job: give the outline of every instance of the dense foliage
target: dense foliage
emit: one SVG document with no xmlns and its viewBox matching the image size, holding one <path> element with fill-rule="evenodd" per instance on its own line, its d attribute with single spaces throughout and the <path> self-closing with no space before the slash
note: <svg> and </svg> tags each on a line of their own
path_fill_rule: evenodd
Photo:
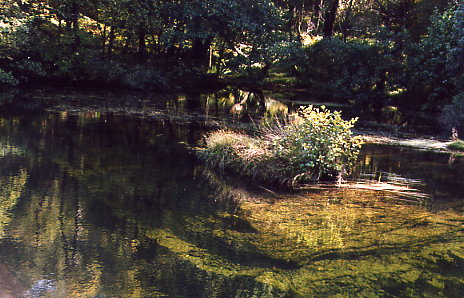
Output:
<svg viewBox="0 0 464 298">
<path fill-rule="evenodd" d="M 85 1 L 77 0 L 55 1 L 23 1 L 7 0 L 1 8 L 7 8 L 0 18 L 1 38 L 0 69 L 3 69 L 1 83 L 15 85 L 12 75 L 21 81 L 43 78 L 80 82 L 100 82 L 134 87 L 140 80 L 141 88 L 158 86 L 144 86 L 144 82 L 149 81 L 161 84 L 159 72 L 170 73 L 185 72 L 196 73 L 215 68 L 217 73 L 229 66 L 250 67 L 253 63 L 271 62 L 272 56 L 266 49 L 285 39 L 278 36 L 281 23 L 281 12 L 268 0 L 245 1 L 241 0 L 227 1 L 220 0 L 160 1 L 115 1 L 101 0 Z M 130 68 L 128 75 L 124 68 Z"/>
<path fill-rule="evenodd" d="M 447 130 L 454 126 L 462 130 L 460 109 L 464 87 L 464 65 L 461 58 L 464 53 L 464 39 L 463 4 L 453 0 L 255 0 L 184 0 L 63 0 L 59 1 L 23 0 L 4 0 L 0 6 L 0 87 L 15 86 L 43 82 L 80 83 L 133 88 L 170 90 L 177 85 L 189 88 L 201 77 L 203 82 L 242 78 L 238 82 L 272 88 L 262 82 L 277 82 L 266 78 L 276 73 L 295 80 L 285 80 L 279 77 L 281 82 L 296 82 L 296 86 L 285 83 L 284 88 L 302 87 L 310 98 L 341 102 L 350 105 L 355 113 L 364 113 L 363 117 L 381 121 L 393 109 L 399 112 L 401 124 L 410 123 L 414 118 L 424 114 L 433 121 L 440 119 Z"/>
<path fill-rule="evenodd" d="M 463 75 L 464 65 L 461 58 L 464 53 L 464 38 L 463 5 L 452 4 L 445 10 L 435 9 L 431 15 L 429 24 L 423 28 L 418 36 L 417 27 L 413 30 L 406 24 L 391 24 L 387 22 L 370 33 L 366 32 L 364 38 L 347 38 L 343 36 L 320 40 L 305 49 L 306 57 L 301 64 L 300 84 L 309 90 L 313 97 L 350 104 L 356 113 L 361 113 L 377 121 L 385 118 L 390 107 L 394 107 L 404 116 L 403 123 L 423 115 L 433 122 L 440 118 L 447 131 L 452 127 L 458 127 L 462 130 L 462 118 L 464 117 L 462 106 Z M 406 12 L 408 8 L 404 7 L 400 10 Z M 409 13 L 416 12 L 417 7 Z"/>
<path fill-rule="evenodd" d="M 350 103 L 359 108 L 359 112 L 371 112 L 377 116 L 381 111 L 382 106 L 386 103 L 387 86 L 386 85 L 387 75 L 396 67 L 391 56 L 387 52 L 391 49 L 378 42 L 373 43 L 369 41 L 357 40 L 344 41 L 334 38 L 328 40 L 324 39 L 307 49 L 307 59 L 304 65 L 304 72 L 301 78 L 305 86 L 311 86 L 315 87 L 316 92 L 315 96 L 344 103 Z"/>
<path fill-rule="evenodd" d="M 200 152 L 200 157 L 204 159 L 210 167 L 250 177 L 256 180 L 269 183 L 276 182 L 288 185 L 295 185 L 302 182 L 340 179 L 342 174 L 350 170 L 356 160 L 362 143 L 360 139 L 352 135 L 351 129 L 357 119 L 347 121 L 342 119 L 340 112 L 332 112 L 324 108 L 302 107 L 292 122 L 286 125 L 279 125 L 265 128 L 263 133 L 257 137 L 253 137 L 234 132 L 221 130 L 209 134 L 206 138 L 206 149 Z"/>
<path fill-rule="evenodd" d="M 277 157 L 286 161 L 301 175 L 312 180 L 318 180 L 324 175 L 335 176 L 348 170 L 354 165 L 361 145 L 361 140 L 357 137 L 353 137 L 351 130 L 358 119 L 352 119 L 347 121 L 342 119 L 341 113 L 337 111 L 333 112 L 328 110 L 325 107 L 317 108 L 310 106 L 300 108 L 298 116 L 294 122 L 284 127 L 277 135 L 272 138 L 272 150 Z"/>
</svg>

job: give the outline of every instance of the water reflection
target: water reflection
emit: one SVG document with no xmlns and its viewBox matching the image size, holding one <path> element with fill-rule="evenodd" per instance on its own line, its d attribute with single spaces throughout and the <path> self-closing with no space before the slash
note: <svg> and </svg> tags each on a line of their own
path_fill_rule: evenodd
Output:
<svg viewBox="0 0 464 298">
<path fill-rule="evenodd" d="M 275 99 L 270 94 L 266 94 L 261 91 L 249 91 L 232 88 L 227 88 L 213 93 L 193 93 L 164 95 L 140 93 L 130 93 L 80 92 L 74 93 L 70 90 L 60 91 L 56 90 L 43 93 L 26 94 L 13 100 L 2 107 L 10 112 L 17 108 L 29 110 L 40 108 L 44 108 L 62 112 L 65 118 L 67 114 L 88 113 L 108 113 L 141 116 L 146 118 L 167 119 L 179 122 L 188 122 L 195 121 L 214 126 L 225 126 L 234 123 L 238 125 L 243 121 L 248 122 L 252 119 L 257 122 L 263 116 L 268 119 L 279 116 L 284 117 L 298 107 L 289 102 L 285 103 Z"/>
<path fill-rule="evenodd" d="M 2 167 L 2 173 L 0 182 L 2 187 L 0 191 L 0 240 L 5 236 L 5 230 L 6 226 L 8 226 L 12 219 L 11 212 L 13 208 L 17 203 L 23 192 L 28 176 L 27 170 L 23 169 L 19 169 L 19 171 L 15 173 L 7 172 L 7 170 L 5 174 Z"/>
<path fill-rule="evenodd" d="M 264 270 L 256 274 L 258 279 L 286 290 L 297 296 L 328 296 L 342 293 L 346 295 L 414 296 L 432 293 L 439 296 L 455 295 L 464 289 L 462 284 L 464 242 L 462 226 L 464 219 L 461 212 L 451 211 L 433 212 L 419 205 L 405 204 L 401 201 L 393 200 L 385 192 L 368 190 L 337 188 L 325 190 L 312 190 L 290 196 L 266 191 L 258 196 L 255 191 L 248 195 L 244 189 L 211 175 L 210 180 L 222 194 L 227 194 L 241 201 L 239 217 L 258 232 L 251 234 L 232 230 L 222 233 L 232 246 L 247 250 L 242 246 L 244 242 L 256 251 L 272 256 L 276 261 L 289 262 L 286 270 Z"/>
<path fill-rule="evenodd" d="M 7 156 L 1 160 L 3 213 L 2 220 L 5 236 L 0 243 L 2 250 L 0 259 L 22 282 L 22 294 L 50 291 L 65 296 L 121 295 L 146 297 L 164 293 L 185 296 L 195 293 L 206 297 L 205 291 L 225 291 L 235 283 L 231 279 L 198 275 L 198 264 L 187 265 L 175 259 L 183 246 L 176 244 L 174 251 L 158 242 L 178 239 L 179 243 L 188 243 L 188 238 L 198 236 L 184 229 L 193 218 L 207 218 L 223 212 L 228 213 L 237 208 L 237 203 L 211 200 L 211 190 L 201 179 L 196 162 L 188 149 L 177 142 L 198 143 L 196 134 L 191 125 L 174 125 L 169 121 L 131 119 L 112 115 L 51 113 L 18 120 L 5 118 L 6 125 L 11 133 L 7 136 L 15 146 L 22 148 L 24 156 Z M 208 248 L 219 252 L 227 245 L 218 240 L 216 244 L 204 237 L 205 243 L 213 243 Z M 217 290 L 204 286 L 211 279 L 212 286 L 220 281 L 229 286 Z M 193 276 L 186 280 L 183 275 Z"/>
<path fill-rule="evenodd" d="M 354 175 L 355 180 L 360 181 L 383 182 L 406 189 L 417 190 L 415 199 L 421 200 L 425 199 L 429 203 L 434 200 L 437 206 L 442 202 L 447 201 L 462 201 L 464 190 L 464 184 L 460 183 L 464 178 L 464 159 L 461 157 L 453 157 L 453 163 L 449 162 L 450 158 L 450 154 L 429 152 L 400 147 L 366 144 L 360 156 L 358 166 Z M 411 197 L 414 198 L 414 193 L 411 193 Z"/>
<path fill-rule="evenodd" d="M 0 296 L 109 297 L 133 297 L 172 296 L 176 297 L 285 296 L 327 296 L 331 295 L 418 296 L 427 294 L 455 296 L 463 291 L 464 238 L 462 209 L 430 209 L 393 200 L 383 191 L 339 188 L 309 191 L 288 195 L 224 178 L 206 170 L 196 161 L 189 148 L 198 144 L 205 129 L 204 122 L 195 120 L 178 122 L 166 117 L 146 118 L 118 115 L 116 111 L 85 110 L 26 113 L 4 109 L 0 117 L 0 142 L 8 153 L 0 156 L 1 203 L 0 214 Z M 461 160 L 457 158 L 452 168 L 448 167 L 447 156 L 417 152 L 403 152 L 398 148 L 367 146 L 363 154 L 358 173 L 396 173 L 373 177 L 384 182 L 408 183 L 438 198 L 457 198 L 462 184 L 435 189 L 434 185 L 450 175 L 462 174 Z M 183 114 L 183 109 L 203 109 L 203 105 L 182 107 L 182 100 L 173 109 Z"/>
</svg>

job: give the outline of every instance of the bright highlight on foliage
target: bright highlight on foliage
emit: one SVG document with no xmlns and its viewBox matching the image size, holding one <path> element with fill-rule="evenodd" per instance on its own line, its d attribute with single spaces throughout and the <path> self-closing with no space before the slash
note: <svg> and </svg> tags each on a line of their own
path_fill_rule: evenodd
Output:
<svg viewBox="0 0 464 298">
<path fill-rule="evenodd" d="M 200 157 L 206 162 L 209 167 L 253 178 L 255 180 L 270 183 L 277 183 L 289 186 L 294 186 L 301 183 L 323 180 L 333 180 L 338 179 L 352 168 L 358 155 L 362 142 L 360 138 L 353 136 L 351 130 L 357 119 L 343 120 L 339 111 L 331 112 L 324 107 L 316 108 L 310 106 L 300 108 L 297 114 L 291 116 L 292 120 L 285 125 L 277 124 L 271 127 L 262 127 L 260 135 L 256 137 L 225 130 L 216 131 L 206 136 L 206 148 L 200 152 Z"/>
</svg>

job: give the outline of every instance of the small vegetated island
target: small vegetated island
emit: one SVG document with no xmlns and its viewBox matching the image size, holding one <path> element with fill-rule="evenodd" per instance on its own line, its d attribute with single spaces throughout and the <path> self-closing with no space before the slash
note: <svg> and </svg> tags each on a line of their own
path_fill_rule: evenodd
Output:
<svg viewBox="0 0 464 298">
<path fill-rule="evenodd" d="M 259 127 L 257 136 L 253 136 L 229 130 L 218 130 L 206 135 L 206 148 L 199 151 L 200 158 L 204 160 L 209 167 L 222 171 L 252 178 L 255 181 L 294 187 L 303 183 L 314 182 L 322 180 L 338 180 L 353 167 L 362 144 L 361 137 L 353 136 L 351 130 L 358 118 L 344 120 L 339 111 L 330 111 L 323 106 L 319 108 L 309 106 L 300 108 L 285 124 L 263 125 Z"/>
</svg>

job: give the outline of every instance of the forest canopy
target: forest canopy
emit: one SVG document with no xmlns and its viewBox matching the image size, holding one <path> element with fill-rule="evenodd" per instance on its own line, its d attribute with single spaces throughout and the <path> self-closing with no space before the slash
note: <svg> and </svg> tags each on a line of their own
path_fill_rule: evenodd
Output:
<svg viewBox="0 0 464 298">
<path fill-rule="evenodd" d="M 459 126 L 464 118 L 464 63 L 461 58 L 464 50 L 464 5 L 455 0 L 210 0 L 50 0 L 44 1 L 2 0 L 0 20 L 0 87 L 53 82 L 91 84 L 125 87 L 144 90 L 150 89 L 167 91 L 175 87 L 180 77 L 185 84 L 191 78 L 221 79 L 238 77 L 252 84 L 261 84 L 277 73 L 294 78 L 293 83 L 283 86 L 289 88 L 295 87 L 307 90 L 309 97 L 345 103 L 377 120 L 392 107 L 404 113 L 426 113 L 440 119 L 446 127 Z"/>
</svg>

